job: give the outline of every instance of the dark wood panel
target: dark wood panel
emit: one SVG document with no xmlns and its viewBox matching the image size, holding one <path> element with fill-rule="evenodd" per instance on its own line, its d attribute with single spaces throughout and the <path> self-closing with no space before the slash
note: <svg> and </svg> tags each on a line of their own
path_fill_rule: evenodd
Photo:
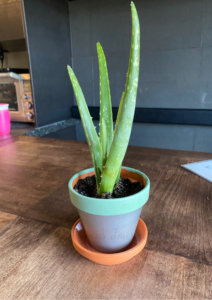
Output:
<svg viewBox="0 0 212 300">
<path fill-rule="evenodd" d="M 19 138 L 11 138 L 4 140 L 5 139 L 1 140 L 0 141 L 0 148 L 8 145 L 11 144 Z"/>
<path fill-rule="evenodd" d="M 0 155 L 5 158 L 1 162 L 13 165 L 26 166 L 30 167 L 32 170 L 37 169 L 41 171 L 45 170 L 55 172 L 59 169 L 73 170 L 74 173 L 76 168 L 78 171 L 83 169 L 86 165 L 91 163 L 91 158 L 89 150 L 86 143 L 74 142 L 70 145 L 70 141 L 63 140 L 31 137 L 22 136 L 14 139 L 15 143 L 9 143 L 8 147 L 0 149 Z"/>
<path fill-rule="evenodd" d="M 123 264 L 112 266 L 103 266 L 93 263 L 79 255 L 73 247 L 70 236 L 70 230 L 68 229 L 24 218 L 19 218 L 5 226 L 0 232 L 0 287 L 2 299 L 212 299 L 212 266 L 198 263 L 188 259 L 156 251 L 144 250 L 130 261 Z"/>
<path fill-rule="evenodd" d="M 182 151 L 145 148 L 130 146 L 123 164 L 141 170 L 149 176 L 151 183 L 151 191 L 149 200 L 144 207 L 141 215 L 148 227 L 149 233 L 147 245 L 148 249 L 164 251 L 197 260 L 205 263 L 212 264 L 212 237 L 211 233 L 212 225 L 212 194 L 211 183 L 180 167 L 182 164 L 212 158 L 212 154 Z M 4 175 L 0 184 L 0 209 L 6 212 L 16 214 L 70 228 L 79 216 L 70 201 L 67 184 L 72 175 L 81 170 L 92 166 L 91 158 L 87 144 L 83 142 L 27 137 L 20 137 L 14 143 L 0 149 L 0 155 L 5 158 L 0 163 L 1 171 Z"/>
<path fill-rule="evenodd" d="M 151 179 L 151 190 L 149 202 L 144 207 L 141 216 L 147 225 L 149 232 L 147 247 L 187 257 L 207 263 L 212 263 L 212 237 L 211 233 L 212 227 L 212 193 L 211 184 L 203 179 L 177 166 L 170 169 L 169 166 L 165 167 L 150 168 L 146 171 Z"/>
<path fill-rule="evenodd" d="M 78 217 L 78 213 L 71 203 L 68 191 L 68 182 L 75 173 L 82 169 L 92 167 L 92 163 L 89 150 L 86 143 L 73 143 L 71 146 L 69 141 L 51 139 L 28 137 L 18 137 L 15 144 L 10 144 L 6 147 L 0 149 L 0 155 L 5 158 L 0 164 L 0 172 L 4 175 L 0 183 L 0 210 L 44 221 L 68 227 L 71 227 Z"/>
<path fill-rule="evenodd" d="M 27 259 L 36 249 L 44 242 L 49 232 L 53 231 L 54 226 L 50 224 L 43 223 L 31 220 L 21 218 L 17 218 L 5 226 L 0 229 L 0 265 L 1 263 L 0 272 L 0 282 L 1 290 L 4 283 L 11 275 L 16 273 L 16 268 L 19 268 L 23 261 Z M 1 298 L 4 299 L 6 298 L 1 293 Z M 8 293 L 10 290 L 8 288 Z"/>
<path fill-rule="evenodd" d="M 33 206 L 29 206 L 22 214 L 22 216 L 28 217 L 57 225 L 66 227 L 71 229 L 76 220 L 80 217 L 77 210 L 73 205 L 70 200 L 68 189 L 68 180 L 50 195 L 44 198 L 37 202 Z"/>
<path fill-rule="evenodd" d="M 0 189 L 0 210 L 16 214 L 22 215 L 28 208 L 32 206 L 36 203 L 43 199 L 48 195 L 50 195 L 56 190 L 63 184 L 65 180 L 67 181 L 70 175 L 68 171 L 59 169 L 54 172 L 48 171 L 44 169 L 40 168 L 40 170 L 33 169 L 29 166 L 25 166 L 13 165 L 5 163 L 0 163 L 0 173 L 5 175 L 1 176 Z"/>
<path fill-rule="evenodd" d="M 11 214 L 0 211 L 0 229 L 13 220 L 18 216 Z"/>
<path fill-rule="evenodd" d="M 147 244 L 148 249 L 155 249 L 191 258 L 206 263 L 212 263 L 212 217 L 212 184 L 204 179 L 188 171 L 181 167 L 182 164 L 203 160 L 212 159 L 212 154 L 182 151 L 155 149 L 148 149 L 137 147 L 130 147 L 126 156 L 125 165 L 138 169 L 145 173 L 150 179 L 151 184 L 149 200 L 142 210 L 141 216 L 147 225 L 149 233 Z"/>
</svg>

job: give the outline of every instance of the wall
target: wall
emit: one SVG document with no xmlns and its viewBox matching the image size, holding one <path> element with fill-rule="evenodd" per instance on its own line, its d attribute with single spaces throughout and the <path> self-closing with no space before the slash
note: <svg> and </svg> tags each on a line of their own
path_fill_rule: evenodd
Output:
<svg viewBox="0 0 212 300">
<path fill-rule="evenodd" d="M 23 0 L 26 26 L 27 40 L 29 53 L 30 69 L 36 113 L 36 123 L 38 127 L 67 119 L 71 117 L 71 108 L 73 104 L 73 93 L 67 71 L 67 64 L 71 64 L 71 57 L 69 17 L 68 3 L 64 0 Z"/>
<path fill-rule="evenodd" d="M 212 87 L 211 83 L 212 73 L 212 0 L 134 0 L 139 16 L 141 28 L 141 59 L 139 85 L 137 101 L 137 107 L 208 109 L 212 109 Z M 82 87 L 88 105 L 99 106 L 99 82 L 98 63 L 96 51 L 96 42 L 100 42 L 104 49 L 107 61 L 113 106 L 118 106 L 125 83 L 130 49 L 131 27 L 130 0 L 110 0 L 106 1 L 100 0 L 81 0 L 69 3 L 70 22 L 72 45 L 72 62 L 74 70 Z M 212 152 L 212 127 L 195 126 L 152 124 L 134 124 L 130 144 L 154 147 Z M 78 139 L 84 140 L 80 123 L 77 130 Z"/>
<path fill-rule="evenodd" d="M 13 52 L 5 53 L 4 56 L 5 56 L 4 63 L 4 68 L 24 68 L 29 69 L 29 64 L 28 55 L 27 51 L 22 51 L 18 52 Z"/>
</svg>

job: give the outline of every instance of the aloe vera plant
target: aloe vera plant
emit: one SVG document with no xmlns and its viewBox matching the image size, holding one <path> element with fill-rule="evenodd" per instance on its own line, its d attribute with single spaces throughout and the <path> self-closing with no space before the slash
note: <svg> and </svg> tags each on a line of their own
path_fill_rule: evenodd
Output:
<svg viewBox="0 0 212 300">
<path fill-rule="evenodd" d="M 113 121 L 109 83 L 107 67 L 105 56 L 101 45 L 97 42 L 97 50 L 99 63 L 100 85 L 100 135 L 98 136 L 91 117 L 82 91 L 75 75 L 70 66 L 68 66 L 68 71 L 75 95 L 77 102 L 83 126 L 88 143 L 90 149 L 96 175 L 97 191 L 100 195 L 108 192 L 112 193 L 115 185 L 119 180 L 121 167 L 128 145 L 132 127 L 135 109 L 139 75 L 140 53 L 140 27 L 137 12 L 134 3 L 131 1 L 132 27 L 132 35 L 130 56 L 127 76 L 127 80 L 120 104 L 116 122 L 115 129 L 113 132 Z"/>
</svg>

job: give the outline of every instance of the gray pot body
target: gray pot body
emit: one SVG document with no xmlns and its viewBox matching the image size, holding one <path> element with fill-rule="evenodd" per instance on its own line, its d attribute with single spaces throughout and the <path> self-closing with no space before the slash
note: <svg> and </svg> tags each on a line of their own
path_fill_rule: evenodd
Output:
<svg viewBox="0 0 212 300">
<path fill-rule="evenodd" d="M 136 210 L 129 213 L 119 215 L 105 216 L 90 214 L 78 209 L 84 228 L 90 243 L 95 250 L 105 253 L 114 253 L 123 251 L 129 245 L 132 240 L 134 236 L 138 221 L 141 213 L 142 207 Z"/>
</svg>

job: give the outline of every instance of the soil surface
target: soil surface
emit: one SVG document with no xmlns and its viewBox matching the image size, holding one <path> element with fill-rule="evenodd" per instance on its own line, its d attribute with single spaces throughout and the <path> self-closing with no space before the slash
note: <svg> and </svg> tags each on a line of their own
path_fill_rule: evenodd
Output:
<svg viewBox="0 0 212 300">
<path fill-rule="evenodd" d="M 94 174 L 93 176 L 89 176 L 84 179 L 80 179 L 74 187 L 75 191 L 82 195 L 89 197 L 96 198 L 110 199 L 113 198 L 119 198 L 133 195 L 141 191 L 144 187 L 140 182 L 134 182 L 132 183 L 129 179 L 125 179 L 121 177 L 120 178 L 118 183 L 115 187 L 112 196 L 111 193 L 107 193 L 103 194 L 100 196 L 97 192 L 96 179 Z"/>
</svg>

